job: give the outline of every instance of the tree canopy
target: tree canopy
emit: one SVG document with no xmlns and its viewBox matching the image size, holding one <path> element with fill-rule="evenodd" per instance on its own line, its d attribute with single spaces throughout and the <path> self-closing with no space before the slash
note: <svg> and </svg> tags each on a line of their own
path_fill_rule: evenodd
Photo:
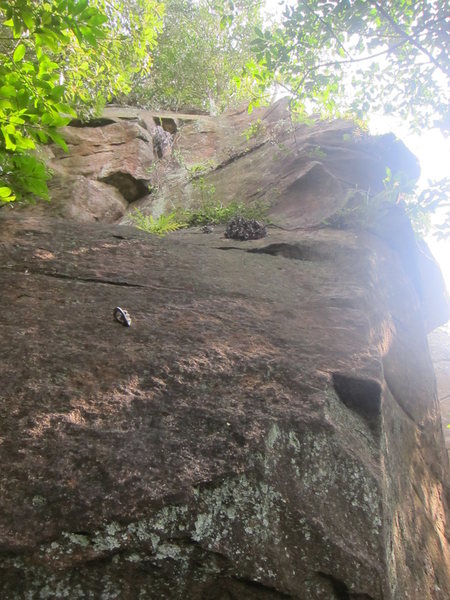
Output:
<svg viewBox="0 0 450 600">
<path fill-rule="evenodd" d="M 258 59 L 248 66 L 248 71 L 258 80 L 260 95 L 276 83 L 291 94 L 297 112 L 316 110 L 328 115 L 349 111 L 362 116 L 376 112 L 391 114 L 409 123 L 412 128 L 425 128 L 437 125 L 449 129 L 450 123 L 448 87 L 450 72 L 450 31 L 448 27 L 449 1 L 434 0 L 298 0 L 295 6 L 286 6 L 280 25 L 257 31 L 252 47 Z"/>
<path fill-rule="evenodd" d="M 257 30 L 251 46 L 257 58 L 246 65 L 246 77 L 254 77 L 258 84 L 252 104 L 259 104 L 277 86 L 291 97 L 291 108 L 294 118 L 305 119 L 314 111 L 325 117 L 348 115 L 364 119 L 375 114 L 391 115 L 415 132 L 438 126 L 446 136 L 450 133 L 450 108 L 449 88 L 450 66 L 450 31 L 448 24 L 450 5 L 447 0 L 298 0 L 296 4 L 285 6 L 281 23 Z M 411 204 L 416 211 L 425 215 L 441 208 L 446 215 L 446 219 L 435 231 L 439 237 L 450 236 L 450 176 L 432 184 L 419 195 L 410 194 Z M 234 13 L 231 0 L 229 4 L 231 19 Z M 410 182 L 406 191 L 412 191 Z"/>
<path fill-rule="evenodd" d="M 162 15 L 161 5 L 155 0 L 48 0 L 40 2 L 29 0 L 0 0 L 0 201 L 8 202 L 34 194 L 43 198 L 47 197 L 47 176 L 44 164 L 37 158 L 35 150 L 39 145 L 52 141 L 66 147 L 58 130 L 80 111 L 88 112 L 119 90 L 128 90 L 131 76 L 136 69 L 135 62 L 144 70 L 149 68 L 149 52 L 154 46 Z"/>
<path fill-rule="evenodd" d="M 250 90 L 254 81 L 241 75 L 246 63 L 255 57 L 250 47 L 255 26 L 262 26 L 261 6 L 263 0 L 234 0 L 234 20 L 223 18 L 225 0 L 165 0 L 164 30 L 158 39 L 158 44 L 153 57 L 153 66 L 151 72 L 143 78 L 135 77 L 133 91 L 128 99 L 141 105 L 175 110 L 198 109 L 214 114 L 250 97 Z"/>
</svg>

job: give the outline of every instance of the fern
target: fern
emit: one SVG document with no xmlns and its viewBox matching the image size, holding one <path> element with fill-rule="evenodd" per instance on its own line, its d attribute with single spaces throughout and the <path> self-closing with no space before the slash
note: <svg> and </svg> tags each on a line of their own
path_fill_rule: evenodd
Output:
<svg viewBox="0 0 450 600">
<path fill-rule="evenodd" d="M 160 236 L 163 236 L 170 232 L 186 227 L 186 223 L 183 223 L 176 220 L 176 213 L 171 213 L 167 215 L 161 215 L 156 219 L 151 215 L 144 215 L 139 209 L 135 209 L 134 214 L 129 215 L 134 222 L 137 228 L 146 232 Z"/>
</svg>

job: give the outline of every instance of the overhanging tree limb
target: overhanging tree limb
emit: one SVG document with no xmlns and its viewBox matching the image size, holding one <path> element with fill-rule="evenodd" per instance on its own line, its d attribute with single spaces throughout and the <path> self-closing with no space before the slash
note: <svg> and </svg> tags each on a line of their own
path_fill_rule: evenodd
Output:
<svg viewBox="0 0 450 600">
<path fill-rule="evenodd" d="M 380 14 L 385 18 L 396 32 L 406 40 L 408 41 L 421 52 L 426 55 L 435 66 L 444 73 L 448 76 L 450 76 L 450 65 L 441 64 L 440 62 L 436 60 L 430 52 L 412 36 L 406 33 L 386 11 L 380 6 L 376 0 L 369 0 L 369 3 L 373 5 Z"/>
</svg>

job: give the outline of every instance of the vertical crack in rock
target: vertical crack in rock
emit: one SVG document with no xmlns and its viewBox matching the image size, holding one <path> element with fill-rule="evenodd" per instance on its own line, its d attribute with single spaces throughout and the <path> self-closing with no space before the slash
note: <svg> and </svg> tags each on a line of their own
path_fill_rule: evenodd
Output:
<svg viewBox="0 0 450 600">
<path fill-rule="evenodd" d="M 334 388 L 339 398 L 345 406 L 362 418 L 373 431 L 378 431 L 380 421 L 381 409 L 381 387 L 379 383 L 373 380 L 367 379 L 361 379 L 340 373 L 333 373 L 332 378 Z"/>
<path fill-rule="evenodd" d="M 173 143 L 173 134 L 167 131 L 161 126 L 157 125 L 153 133 L 153 149 L 156 156 L 160 159 L 167 155 L 170 151 Z"/>
</svg>

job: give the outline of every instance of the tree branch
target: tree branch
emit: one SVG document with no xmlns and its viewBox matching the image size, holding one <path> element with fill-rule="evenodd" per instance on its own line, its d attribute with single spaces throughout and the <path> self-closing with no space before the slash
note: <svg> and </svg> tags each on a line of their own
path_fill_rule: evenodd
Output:
<svg viewBox="0 0 450 600">
<path fill-rule="evenodd" d="M 405 44 L 405 39 L 395 44 L 382 51 L 363 57 L 339 61 L 331 61 L 324 63 L 322 63 L 308 69 L 308 72 L 314 71 L 320 68 L 330 66 L 334 66 L 344 64 L 350 64 L 362 62 L 373 59 L 391 52 L 397 48 Z"/>
<path fill-rule="evenodd" d="M 431 53 L 414 39 L 411 35 L 407 34 L 383 8 L 378 4 L 377 0 L 369 0 L 369 3 L 373 5 L 377 10 L 388 22 L 398 34 L 408 41 L 414 46 L 421 52 L 425 54 L 436 67 L 443 72 L 448 76 L 450 76 L 450 66 L 446 66 L 435 59 Z"/>
<path fill-rule="evenodd" d="M 338 37 L 334 32 L 331 26 L 321 17 L 315 13 L 314 9 L 310 8 L 308 4 L 306 2 L 304 5 L 306 9 L 316 17 L 324 26 L 335 40 L 340 48 L 342 49 L 346 56 L 348 56 L 350 60 L 352 58 L 350 54 L 346 49 Z"/>
</svg>

